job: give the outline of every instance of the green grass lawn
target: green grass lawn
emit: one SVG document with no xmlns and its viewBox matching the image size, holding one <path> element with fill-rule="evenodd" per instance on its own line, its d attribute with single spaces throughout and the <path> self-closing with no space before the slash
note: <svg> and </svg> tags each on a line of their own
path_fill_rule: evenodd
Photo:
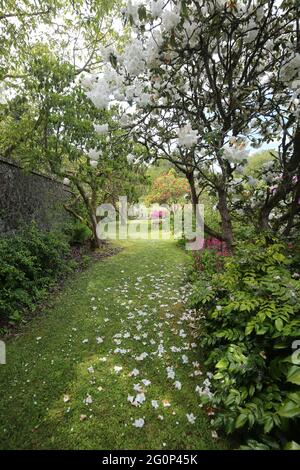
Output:
<svg viewBox="0 0 300 470">
<path fill-rule="evenodd" d="M 200 376 L 199 352 L 192 344 L 198 341 L 193 335 L 194 312 L 190 315 L 184 305 L 185 296 L 184 275 L 189 258 L 184 250 L 179 249 L 174 241 L 128 241 L 123 243 L 124 250 L 117 255 L 95 264 L 83 273 L 68 281 L 63 291 L 58 295 L 53 307 L 31 322 L 19 337 L 7 342 L 7 365 L 0 366 L 0 449 L 211 449 L 226 448 L 227 444 L 220 439 L 213 439 L 210 419 L 199 406 L 199 397 L 194 389 L 206 375 Z M 139 393 L 147 399 L 138 407 L 128 402 L 128 395 L 135 397 Z M 167 367 L 173 367 L 175 378 L 167 378 Z M 140 428 L 133 426 L 136 419 L 144 419 L 144 425 Z M 197 417 L 194 424 L 189 422 L 186 415 L 192 413 Z M 129 375 L 136 368 L 140 373 L 135 377 Z M 177 380 L 182 384 L 181 391 L 174 386 Z M 153 407 L 152 400 L 157 400 L 158 409 Z M 143 360 L 139 360 L 142 353 L 149 354 Z"/>
</svg>

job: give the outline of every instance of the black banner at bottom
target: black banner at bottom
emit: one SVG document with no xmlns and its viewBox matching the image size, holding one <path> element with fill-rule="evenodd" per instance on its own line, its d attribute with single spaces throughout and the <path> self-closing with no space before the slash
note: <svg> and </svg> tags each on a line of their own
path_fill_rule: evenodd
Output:
<svg viewBox="0 0 300 470">
<path fill-rule="evenodd" d="M 227 465 L 235 468 L 247 465 L 265 464 L 269 467 L 271 463 L 273 468 L 282 468 L 282 466 L 295 465 L 299 466 L 300 462 L 300 453 L 291 451 L 174 451 L 121 451 L 112 451 L 108 450 L 94 451 L 18 451 L 0 451 L 0 469 L 6 468 L 5 462 L 10 466 L 13 464 L 18 464 L 23 467 L 30 464 L 31 467 L 47 465 L 51 467 L 60 465 L 64 465 L 68 468 L 70 465 L 74 468 L 105 468 L 113 466 L 133 469 L 141 467 L 149 466 L 149 468 L 164 465 L 201 467 L 205 470 L 215 464 L 223 468 Z"/>
</svg>

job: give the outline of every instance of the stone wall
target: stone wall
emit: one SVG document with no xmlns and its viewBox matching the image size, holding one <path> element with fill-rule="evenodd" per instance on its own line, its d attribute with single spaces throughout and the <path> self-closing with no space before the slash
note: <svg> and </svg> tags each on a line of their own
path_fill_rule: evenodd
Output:
<svg viewBox="0 0 300 470">
<path fill-rule="evenodd" d="M 38 227 L 44 230 L 59 230 L 64 224 L 69 217 L 63 206 L 71 194 L 69 188 L 58 181 L 34 172 L 26 172 L 20 167 L 14 163 L 0 158 L 0 233 L 12 232 L 33 221 L 37 223 Z"/>
</svg>

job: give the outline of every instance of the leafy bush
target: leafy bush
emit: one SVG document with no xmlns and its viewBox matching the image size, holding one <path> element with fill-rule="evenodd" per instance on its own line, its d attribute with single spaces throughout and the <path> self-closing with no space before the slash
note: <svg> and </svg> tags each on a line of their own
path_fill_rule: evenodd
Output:
<svg viewBox="0 0 300 470">
<path fill-rule="evenodd" d="M 191 297 L 191 305 L 203 311 L 203 328 L 201 346 L 208 357 L 206 364 L 213 373 L 211 381 L 211 393 L 204 394 L 202 398 L 217 410 L 215 425 L 224 429 L 230 434 L 239 429 L 255 437 L 270 436 L 269 444 L 262 442 L 258 445 L 273 448 L 296 438 L 296 427 L 299 423 L 300 411 L 300 369 L 292 349 L 294 341 L 300 340 L 300 283 L 298 274 L 289 269 L 292 261 L 287 254 L 286 246 L 276 241 L 268 245 L 262 240 L 250 245 L 244 243 L 238 248 L 234 256 L 226 259 L 223 272 L 214 274 L 209 280 L 200 280 L 195 284 Z M 288 446 L 294 448 L 297 444 L 292 442 Z"/>
<path fill-rule="evenodd" d="M 82 245 L 88 240 L 91 238 L 92 234 L 91 230 L 84 224 L 77 220 L 67 225 L 65 229 L 65 233 L 67 237 L 70 244 L 71 245 Z"/>
<path fill-rule="evenodd" d="M 1 261 L 0 266 L 0 320 L 14 323 L 20 320 L 25 309 L 33 311 L 35 302 L 42 299 L 48 290 L 58 277 L 62 275 L 71 265 L 68 259 L 69 247 L 65 240 L 58 234 L 39 231 L 33 224 L 21 233 L 11 236 L 5 236 L 0 238 L 0 257 Z"/>
<path fill-rule="evenodd" d="M 222 242 L 215 238 L 205 239 L 203 249 L 194 252 L 195 268 L 196 272 L 202 271 L 206 275 L 210 276 L 216 272 L 223 269 L 224 262 L 224 258 L 228 256 L 229 252 L 226 243 Z"/>
</svg>

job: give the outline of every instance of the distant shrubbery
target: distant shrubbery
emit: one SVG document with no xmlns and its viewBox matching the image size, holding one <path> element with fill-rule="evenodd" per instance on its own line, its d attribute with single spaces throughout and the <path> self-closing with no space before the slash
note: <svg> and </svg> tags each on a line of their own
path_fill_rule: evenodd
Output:
<svg viewBox="0 0 300 470">
<path fill-rule="evenodd" d="M 205 402 L 215 409 L 214 424 L 229 433 L 233 433 L 237 430 L 245 439 L 254 438 L 247 443 L 249 448 L 297 448 L 295 441 L 299 439 L 300 403 L 300 355 L 293 354 L 293 348 L 300 339 L 300 283 L 295 248 L 291 247 L 293 256 L 289 256 L 289 247 L 277 241 L 266 243 L 264 239 L 253 243 L 243 243 L 238 247 L 234 256 L 225 258 L 223 271 L 213 274 L 204 272 L 194 285 L 191 297 L 191 305 L 203 313 L 201 336 L 201 344 L 208 368 L 213 374 L 211 381 L 211 393 L 202 395 Z"/>
<path fill-rule="evenodd" d="M 69 245 L 61 235 L 49 232 L 41 232 L 33 225 L 14 235 L 2 236 L 0 241 L 0 322 L 5 322 L 16 323 L 22 319 L 22 315 L 25 310 L 33 310 L 36 302 L 44 298 L 47 292 L 59 277 L 63 275 L 66 271 L 71 269 L 72 264 L 69 254 Z"/>
</svg>

